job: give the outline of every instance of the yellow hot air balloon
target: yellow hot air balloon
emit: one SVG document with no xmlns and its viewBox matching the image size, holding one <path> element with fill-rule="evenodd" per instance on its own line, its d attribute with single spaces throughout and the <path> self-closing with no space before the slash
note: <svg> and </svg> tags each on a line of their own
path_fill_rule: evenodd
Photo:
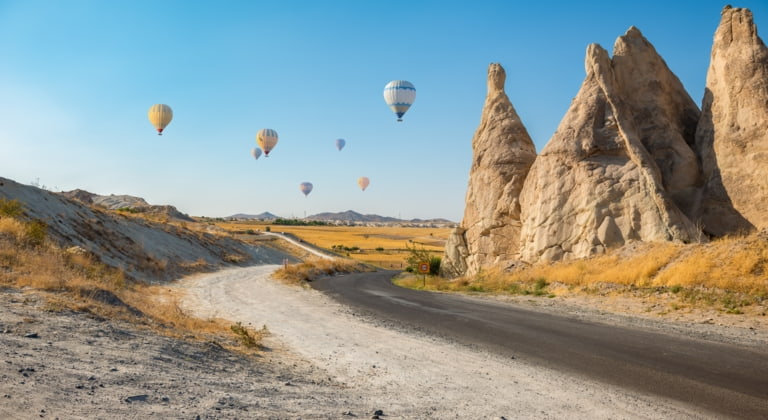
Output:
<svg viewBox="0 0 768 420">
<path fill-rule="evenodd" d="M 266 157 L 268 157 L 271 150 L 274 148 L 278 141 L 278 135 L 276 131 L 271 129 L 262 129 L 257 132 L 256 139 L 258 146 L 263 150 Z"/>
<path fill-rule="evenodd" d="M 364 176 L 362 177 L 360 177 L 357 182 L 360 188 L 364 191 L 369 186 L 370 182 L 369 178 Z"/>
<path fill-rule="evenodd" d="M 156 104 L 151 106 L 148 112 L 148 118 L 152 125 L 157 129 L 158 135 L 162 135 L 162 133 L 166 126 L 171 122 L 173 115 L 172 109 L 168 105 L 162 104 Z"/>
</svg>

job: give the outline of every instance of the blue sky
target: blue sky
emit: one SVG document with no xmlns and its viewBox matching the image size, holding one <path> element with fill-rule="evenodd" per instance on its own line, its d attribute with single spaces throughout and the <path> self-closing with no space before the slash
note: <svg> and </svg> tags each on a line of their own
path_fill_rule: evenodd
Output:
<svg viewBox="0 0 768 420">
<path fill-rule="evenodd" d="M 506 92 L 540 151 L 553 134 L 583 80 L 585 47 L 594 42 L 611 51 L 614 40 L 633 25 L 638 27 L 681 80 L 695 102 L 701 102 L 714 33 L 724 1 L 598 1 L 594 2 L 440 1 L 85 1 L 0 0 L 0 176 L 62 192 L 79 188 L 99 194 L 128 194 L 142 197 L 152 204 L 171 204 L 189 215 L 214 217 L 269 211 L 285 218 L 348 210 L 404 218 L 444 218 L 461 221 L 472 155 L 471 138 L 478 125 L 486 92 L 487 64 L 500 62 L 507 72 Z M 381 92 L 388 81 L 397 79 L 409 80 L 417 88 L 417 99 L 400 124 L 385 104 Z M 276 130 L 281 138 L 269 158 L 252 159 L 256 132 L 264 127 Z M 171 105 L 175 117 L 161 137 L 147 120 L 147 109 L 156 102 Z M 768 1 L 746 0 L 731 5 L 751 8 L 763 40 L 768 29 Z M 311 181 L 315 189 L 306 198 L 299 190 L 300 182 Z M 362 192 L 355 183 L 360 176 L 370 177 L 370 186 Z M 334 147 L 337 137 L 348 142 L 341 152 Z"/>
</svg>

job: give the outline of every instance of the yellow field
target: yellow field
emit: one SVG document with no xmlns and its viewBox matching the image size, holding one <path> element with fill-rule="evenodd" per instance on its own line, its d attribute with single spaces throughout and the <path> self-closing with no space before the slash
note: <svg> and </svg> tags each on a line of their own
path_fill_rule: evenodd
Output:
<svg viewBox="0 0 768 420">
<path fill-rule="evenodd" d="M 254 232 L 269 230 L 275 233 L 286 232 L 314 245 L 350 258 L 384 268 L 405 269 L 405 261 L 409 254 L 408 248 L 423 249 L 438 257 L 442 256 L 451 228 L 388 227 L 338 226 L 297 226 L 273 225 L 262 222 L 219 222 L 215 224 L 230 232 L 244 233 L 250 230 Z"/>
</svg>

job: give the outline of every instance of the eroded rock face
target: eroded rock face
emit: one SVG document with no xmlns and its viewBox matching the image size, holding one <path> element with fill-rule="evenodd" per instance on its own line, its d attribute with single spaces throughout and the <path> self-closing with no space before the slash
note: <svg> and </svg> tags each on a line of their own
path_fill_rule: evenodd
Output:
<svg viewBox="0 0 768 420">
<path fill-rule="evenodd" d="M 727 6 L 723 9 L 719 26 L 715 33 L 701 116 L 696 135 L 697 146 L 700 151 L 703 172 L 706 183 L 699 218 L 706 232 L 717 236 L 751 229 L 768 227 L 768 50 L 758 35 L 750 10 Z"/>
<path fill-rule="evenodd" d="M 442 275 L 452 277 L 467 274 L 475 274 L 481 267 L 515 258 L 519 249 L 520 219 L 520 206 L 518 197 L 527 173 L 536 156 L 535 147 L 531 139 L 504 90 L 506 75 L 501 65 L 493 62 L 488 68 L 488 90 L 479 126 L 472 140 L 473 160 L 470 171 L 464 216 L 460 225 L 454 232 L 448 242 L 441 266 Z"/>
<path fill-rule="evenodd" d="M 678 206 L 692 209 L 699 178 L 699 171 L 694 152 L 689 145 L 693 142 L 699 111 L 682 86 L 640 31 L 633 27 L 615 42 L 613 59 L 597 44 L 589 45 L 585 62 L 587 76 L 558 129 L 532 166 L 520 196 L 522 229 L 520 255 L 524 261 L 532 262 L 586 257 L 634 241 L 693 241 L 699 238 L 699 232 Z"/>
</svg>

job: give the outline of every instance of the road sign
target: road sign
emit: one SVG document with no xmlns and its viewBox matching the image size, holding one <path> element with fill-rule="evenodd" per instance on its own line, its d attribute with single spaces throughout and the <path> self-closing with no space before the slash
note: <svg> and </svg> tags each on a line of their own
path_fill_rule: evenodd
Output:
<svg viewBox="0 0 768 420">
<path fill-rule="evenodd" d="M 418 265 L 418 272 L 424 274 L 426 274 L 430 272 L 429 262 L 420 262 Z"/>
</svg>

